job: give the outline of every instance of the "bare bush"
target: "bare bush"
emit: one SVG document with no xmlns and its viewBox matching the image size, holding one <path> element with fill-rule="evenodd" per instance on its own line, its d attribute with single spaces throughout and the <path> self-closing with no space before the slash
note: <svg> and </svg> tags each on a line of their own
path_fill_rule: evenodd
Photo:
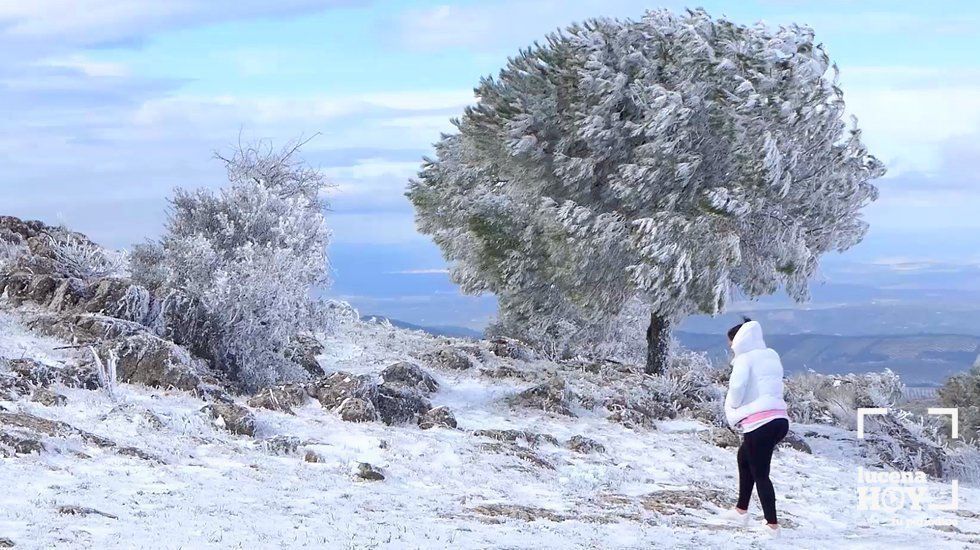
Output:
<svg viewBox="0 0 980 550">
<path fill-rule="evenodd" d="M 856 428 L 856 410 L 860 407 L 893 407 L 899 403 L 904 392 L 904 385 L 899 377 L 889 369 L 881 373 L 850 374 L 844 375 L 823 375 L 811 371 L 789 377 L 785 383 L 786 400 L 790 417 L 796 422 L 836 424 L 849 429 Z"/>
<path fill-rule="evenodd" d="M 127 277 L 128 256 L 123 252 L 111 251 L 67 231 L 63 231 L 57 236 L 48 236 L 50 249 L 53 257 L 59 264 L 66 275 L 85 280 L 92 280 L 107 277 Z"/>
</svg>

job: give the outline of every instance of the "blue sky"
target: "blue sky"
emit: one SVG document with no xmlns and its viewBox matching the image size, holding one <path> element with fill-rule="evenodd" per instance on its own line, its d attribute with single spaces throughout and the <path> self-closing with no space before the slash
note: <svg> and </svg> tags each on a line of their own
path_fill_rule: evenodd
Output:
<svg viewBox="0 0 980 550">
<path fill-rule="evenodd" d="M 220 186 L 223 177 L 210 152 L 229 148 L 239 137 L 283 142 L 299 135 L 321 134 L 304 149 L 307 160 L 323 168 L 337 186 L 331 194 L 335 295 L 344 296 L 368 313 L 386 313 L 416 322 L 481 326 L 493 311 L 493 298 L 461 298 L 446 278 L 438 250 L 414 229 L 411 209 L 402 194 L 421 157 L 472 97 L 471 90 L 481 76 L 496 73 L 509 55 L 558 27 L 593 16 L 638 17 L 649 7 L 683 8 L 680 2 L 505 0 L 475 2 L 261 1 L 36 0 L 0 2 L 0 212 L 68 224 L 111 246 L 124 247 L 159 234 L 166 199 L 173 187 Z M 980 181 L 974 164 L 980 150 L 980 63 L 977 59 L 980 6 L 977 2 L 779 1 L 701 2 L 712 13 L 744 22 L 809 23 L 841 68 L 846 102 L 859 120 L 870 149 L 889 165 L 890 175 L 879 183 L 883 197 L 866 213 L 873 229 L 866 242 L 835 261 L 887 266 L 908 261 L 979 263 Z"/>
</svg>

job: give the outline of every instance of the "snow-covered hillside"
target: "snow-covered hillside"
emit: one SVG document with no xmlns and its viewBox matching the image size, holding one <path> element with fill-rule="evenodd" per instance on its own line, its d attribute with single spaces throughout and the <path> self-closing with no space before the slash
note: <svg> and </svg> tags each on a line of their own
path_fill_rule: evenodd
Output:
<svg viewBox="0 0 980 550">
<path fill-rule="evenodd" d="M 857 492 L 860 446 L 853 433 L 826 426 L 793 426 L 813 449 L 813 454 L 782 447 L 773 464 L 783 530 L 781 539 L 769 539 L 755 500 L 752 528 L 734 528 L 715 516 L 734 502 L 736 482 L 735 451 L 707 442 L 710 426 L 682 417 L 632 429 L 608 419 L 604 407 L 589 408 L 588 388 L 600 388 L 603 380 L 589 368 L 501 357 L 489 352 L 489 344 L 446 340 L 381 324 L 355 322 L 324 338 L 325 353 L 318 358 L 325 370 L 375 375 L 396 361 L 415 360 L 447 344 L 468 351 L 472 366 L 462 370 L 425 366 L 439 386 L 429 399 L 452 410 L 459 428 L 421 429 L 413 423 L 347 422 L 312 398 L 290 413 L 254 408 L 254 436 L 234 435 L 200 410 L 209 404 L 191 392 L 119 383 L 113 400 L 106 391 L 70 388 L 56 381 L 49 389 L 67 400 L 22 396 L 0 402 L 0 434 L 41 434 L 41 448 L 0 459 L 0 537 L 20 548 L 393 548 L 966 548 L 980 543 L 980 489 L 960 486 L 958 511 L 859 511 Z M 23 324 L 35 312 L 0 301 L 0 357 L 7 377 L 13 360 L 28 358 L 57 369 L 86 361 L 85 351 L 33 333 Z M 521 406 L 513 396 L 559 373 L 579 397 L 567 403 L 573 416 Z M 946 484 L 929 481 L 930 494 L 949 495 Z M 385 479 L 364 479 L 364 462 Z M 931 521 L 953 526 L 915 525 Z"/>
</svg>

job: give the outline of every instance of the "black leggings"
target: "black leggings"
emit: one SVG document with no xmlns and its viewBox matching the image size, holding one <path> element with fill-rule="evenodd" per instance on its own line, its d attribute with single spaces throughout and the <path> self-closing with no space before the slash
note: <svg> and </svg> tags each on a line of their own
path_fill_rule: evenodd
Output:
<svg viewBox="0 0 980 550">
<path fill-rule="evenodd" d="M 744 434 L 742 443 L 737 454 L 739 474 L 739 495 L 737 507 L 747 511 L 754 484 L 757 488 L 759 497 L 767 523 L 777 524 L 775 491 L 769 476 L 771 459 L 775 446 L 788 434 L 789 424 L 786 419 L 781 418 L 769 422 L 750 432 Z"/>
</svg>

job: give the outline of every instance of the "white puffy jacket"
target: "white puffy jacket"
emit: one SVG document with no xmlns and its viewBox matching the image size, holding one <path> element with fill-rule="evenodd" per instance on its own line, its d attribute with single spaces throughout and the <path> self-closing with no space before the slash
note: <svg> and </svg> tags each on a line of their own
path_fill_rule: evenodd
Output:
<svg viewBox="0 0 980 550">
<path fill-rule="evenodd" d="M 757 321 L 748 321 L 741 326 L 733 339 L 732 346 L 735 356 L 732 362 L 732 371 L 725 403 L 726 418 L 733 428 L 742 420 L 752 414 L 764 411 L 780 409 L 785 410 L 787 406 L 783 398 L 783 369 L 779 355 L 765 345 L 761 327 Z"/>
</svg>

